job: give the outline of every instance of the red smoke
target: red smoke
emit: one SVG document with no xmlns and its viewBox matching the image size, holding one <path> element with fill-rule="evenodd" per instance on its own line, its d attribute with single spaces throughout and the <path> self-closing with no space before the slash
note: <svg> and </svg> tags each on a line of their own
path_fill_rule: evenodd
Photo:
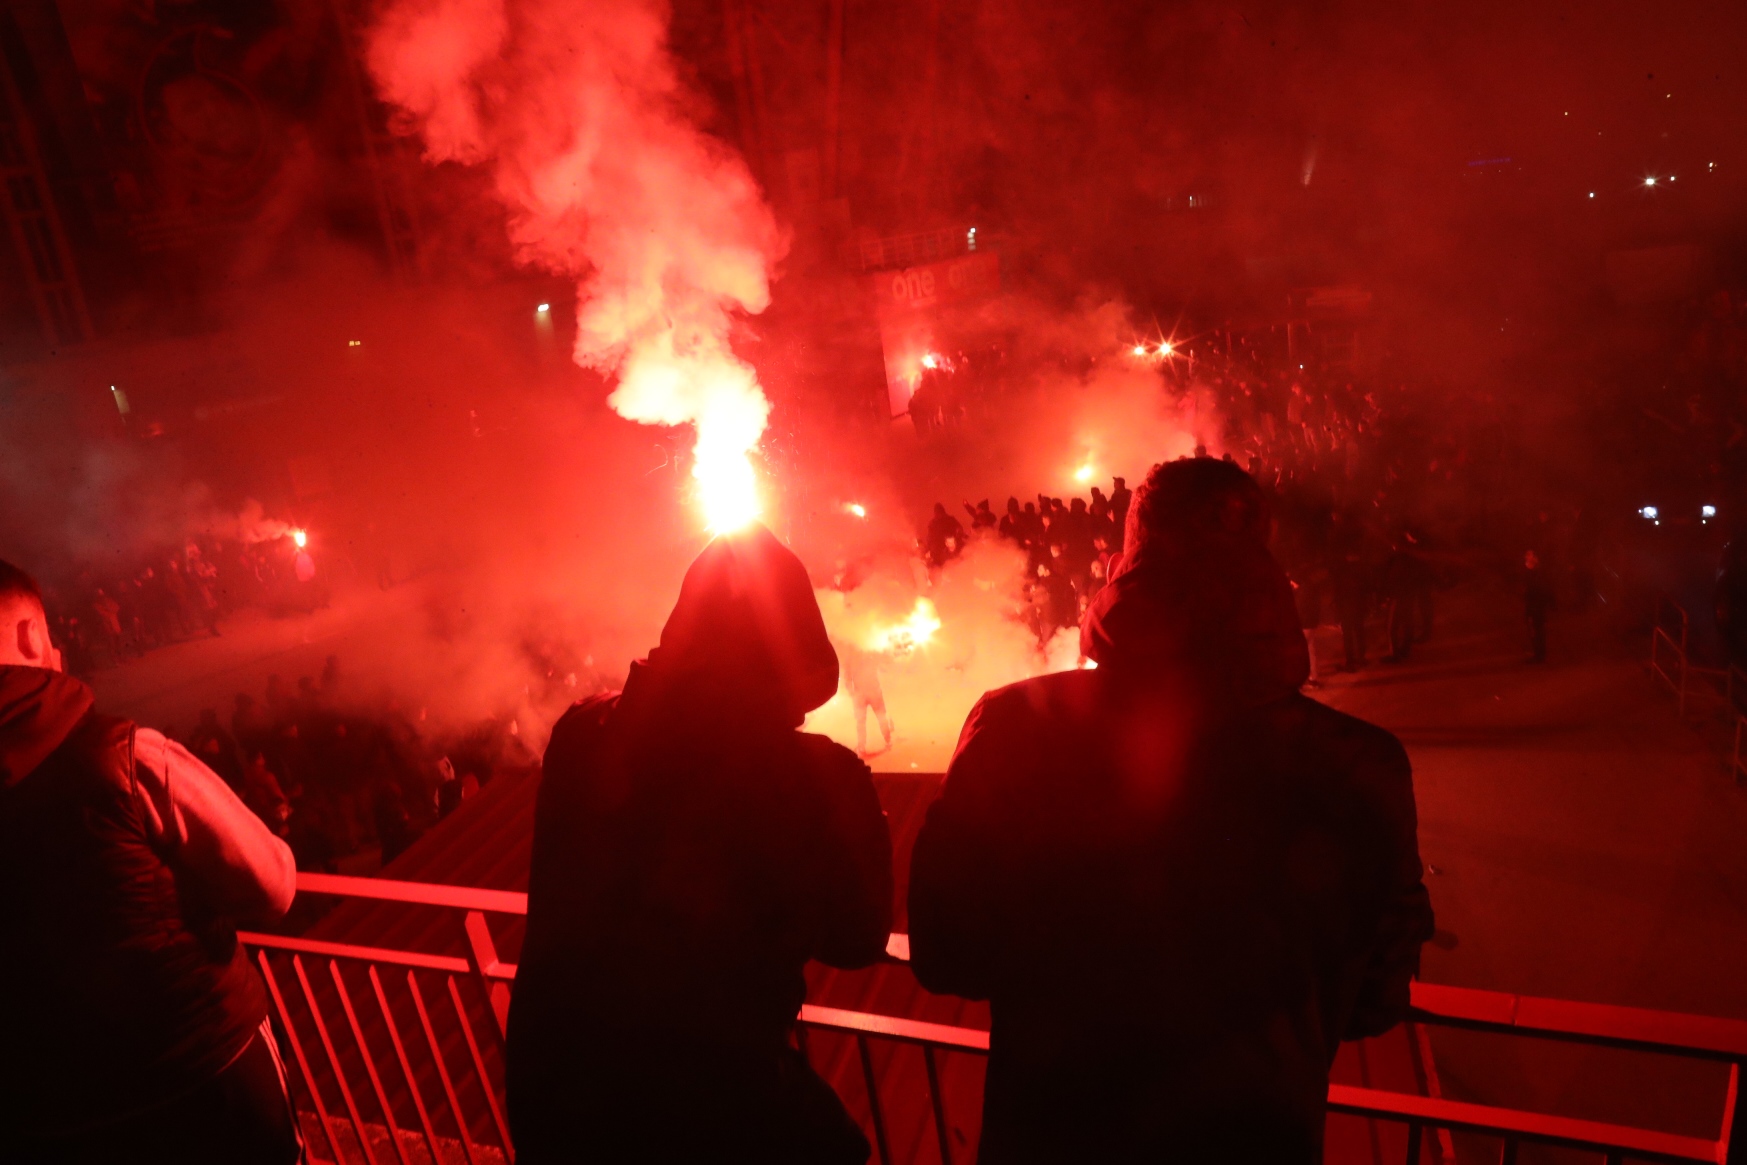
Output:
<svg viewBox="0 0 1747 1165">
<path fill-rule="evenodd" d="M 735 312 L 760 313 L 769 303 L 769 271 L 787 244 L 745 163 L 730 147 L 702 132 L 691 113 L 698 99 L 681 84 L 667 44 L 665 5 L 646 0 L 392 0 L 368 39 L 367 62 L 384 97 L 407 115 L 423 136 L 427 159 L 490 167 L 497 195 L 510 212 L 509 231 L 519 260 L 578 278 L 576 362 L 620 377 L 609 403 L 623 416 L 646 424 L 694 424 L 698 437 L 696 469 L 712 524 L 719 528 L 751 517 L 758 508 L 747 455 L 763 432 L 770 407 L 751 368 L 732 353 L 728 337 Z"/>
</svg>

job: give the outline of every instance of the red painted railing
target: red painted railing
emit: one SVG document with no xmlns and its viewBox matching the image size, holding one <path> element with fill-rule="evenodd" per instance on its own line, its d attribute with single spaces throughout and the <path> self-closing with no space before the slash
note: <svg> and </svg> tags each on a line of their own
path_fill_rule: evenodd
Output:
<svg viewBox="0 0 1747 1165">
<path fill-rule="evenodd" d="M 526 894 L 328 875 L 300 874 L 299 893 L 393 902 L 455 910 L 467 953 L 460 957 L 254 933 L 241 935 L 266 978 L 281 1039 L 291 1053 L 293 1100 L 319 1127 L 329 1161 L 482 1164 L 515 1159 L 503 1109 L 502 1038 L 516 966 L 499 960 L 486 915 L 526 915 Z M 1406 1165 L 1444 1156 L 1427 1143 L 1427 1133 L 1442 1130 L 1481 1134 L 1499 1141 L 1502 1163 L 1514 1162 L 1520 1145 L 1541 1144 L 1590 1151 L 1606 1162 L 1643 1161 L 1747 1165 L 1747 1135 L 1733 1135 L 1747 1102 L 1740 1078 L 1747 1059 L 1747 1022 L 1416 983 L 1412 992 L 1417 1022 L 1726 1063 L 1730 1072 L 1716 1140 L 1364 1087 L 1330 1085 L 1329 1110 L 1401 1124 L 1407 1129 Z M 878 1160 L 893 1165 L 869 1042 L 881 1039 L 922 1049 L 941 1161 L 955 1158 L 938 1077 L 942 1055 L 987 1055 L 988 1032 L 810 1005 L 800 1012 L 800 1044 L 810 1029 L 838 1032 L 855 1039 L 867 1088 Z M 894 934 L 886 949 L 893 960 L 908 960 L 908 936 Z"/>
</svg>

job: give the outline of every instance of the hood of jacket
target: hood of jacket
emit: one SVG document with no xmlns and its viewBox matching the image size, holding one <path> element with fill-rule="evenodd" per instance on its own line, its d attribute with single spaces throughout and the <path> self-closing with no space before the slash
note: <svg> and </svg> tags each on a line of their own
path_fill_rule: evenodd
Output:
<svg viewBox="0 0 1747 1165">
<path fill-rule="evenodd" d="M 761 524 L 714 539 L 688 569 L 677 601 L 649 658 L 637 688 L 671 695 L 724 712 L 778 717 L 788 726 L 800 726 L 806 713 L 828 701 L 837 691 L 839 667 L 806 571 L 799 559 Z"/>
<path fill-rule="evenodd" d="M 60 672 L 30 666 L 0 665 L 0 790 L 9 789 L 28 776 L 62 744 L 93 706 L 93 694 L 87 685 Z"/>
<path fill-rule="evenodd" d="M 1168 679 L 1187 685 L 1218 705 L 1256 706 L 1295 694 L 1309 676 L 1309 660 L 1290 581 L 1267 547 L 1270 520 L 1265 501 L 1246 474 L 1217 462 L 1172 464 L 1164 478 L 1129 511 L 1125 553 L 1112 570 L 1110 582 L 1093 600 L 1082 623 L 1082 653 L 1102 667 L 1139 678 Z"/>
</svg>

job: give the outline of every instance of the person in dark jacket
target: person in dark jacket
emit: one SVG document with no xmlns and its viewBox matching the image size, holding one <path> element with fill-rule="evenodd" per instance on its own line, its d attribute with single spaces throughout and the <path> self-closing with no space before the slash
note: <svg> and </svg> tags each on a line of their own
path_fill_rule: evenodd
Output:
<svg viewBox="0 0 1747 1165">
<path fill-rule="evenodd" d="M 914 848 L 909 897 L 911 967 L 928 990 L 991 1001 L 991 1053 L 986 1086 L 980 1165 L 1069 1161 L 1318 1162 L 1321 1156 L 1328 1073 L 1340 1041 L 1380 1033 L 1404 1017 L 1420 948 L 1433 926 L 1416 840 L 1416 813 L 1408 758 L 1393 735 L 1298 694 L 1309 668 L 1288 581 L 1266 546 L 1270 519 L 1261 490 L 1236 466 L 1206 458 L 1156 466 L 1134 498 L 1123 559 L 1083 621 L 1082 649 L 1099 667 L 1031 679 L 985 695 L 969 716 L 944 785 Z"/>
<path fill-rule="evenodd" d="M 1524 571 L 1524 592 L 1525 614 L 1530 634 L 1530 663 L 1546 663 L 1547 645 L 1547 619 L 1555 605 L 1555 595 L 1539 556 L 1533 549 L 1525 552 Z"/>
<path fill-rule="evenodd" d="M 302 1153 L 267 1015 L 266 993 L 233 928 L 276 921 L 288 909 L 296 888 L 291 853 L 208 767 L 162 734 L 94 711 L 91 689 L 62 673 L 35 584 L 21 570 L 0 561 L 0 950 L 0 1125 L 5 1131 L 0 1157 L 35 1163 L 173 1161 L 183 1165 L 283 1165 Z"/>
<path fill-rule="evenodd" d="M 810 958 L 843 968 L 867 966 L 882 956 L 892 917 L 892 845 L 868 768 L 851 752 L 823 737 L 797 732 L 806 712 L 830 700 L 838 685 L 838 665 L 802 563 L 761 526 L 714 540 L 690 567 L 656 650 L 632 666 L 624 690 L 572 706 L 554 728 L 537 797 L 526 936 L 508 1028 L 507 1083 L 512 1130 L 521 1162 L 738 1161 L 832 1163 L 865 1161 L 870 1147 L 829 1086 L 812 1072 L 791 1042 Z"/>
</svg>

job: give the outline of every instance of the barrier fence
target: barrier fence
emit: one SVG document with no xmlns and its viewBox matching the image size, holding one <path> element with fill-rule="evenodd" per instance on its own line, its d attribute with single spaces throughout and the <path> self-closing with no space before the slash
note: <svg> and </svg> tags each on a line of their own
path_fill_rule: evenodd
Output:
<svg viewBox="0 0 1747 1165">
<path fill-rule="evenodd" d="M 312 1156 L 336 1162 L 493 1165 L 515 1159 L 503 1101 L 502 1044 L 516 966 L 499 958 L 487 916 L 525 916 L 526 894 L 303 872 L 298 893 L 436 907 L 452 912 L 467 954 L 459 957 L 258 933 L 241 934 L 268 986 L 278 1035 L 288 1055 L 293 1101 L 321 1137 L 312 1140 Z M 1405 1126 L 1407 1165 L 1437 1156 L 1427 1137 L 1442 1130 L 1478 1134 L 1497 1140 L 1503 1165 L 1513 1163 L 1522 1145 L 1548 1145 L 1588 1151 L 1607 1163 L 1641 1161 L 1747 1165 L 1747 1137 L 1734 1135 L 1747 1100 L 1740 1078 L 1747 1055 L 1747 1022 L 1414 983 L 1412 1019 L 1417 1023 L 1616 1048 L 1729 1065 L 1716 1140 L 1366 1087 L 1330 1085 L 1329 1110 Z M 799 1015 L 798 1044 L 804 1054 L 808 1031 L 833 1031 L 854 1040 L 866 1084 L 876 1161 L 894 1165 L 872 1052 L 875 1040 L 921 1048 L 940 1161 L 956 1159 L 939 1075 L 944 1056 L 988 1055 L 988 1032 L 808 1004 Z M 893 961 L 908 962 L 908 935 L 893 934 L 886 950 Z"/>
<path fill-rule="evenodd" d="M 1719 713 L 1731 723 L 1732 735 L 1728 761 L 1731 778 L 1739 785 L 1747 775 L 1747 758 L 1743 754 L 1743 746 L 1747 744 L 1747 715 L 1742 706 L 1747 700 L 1747 671 L 1730 662 L 1720 669 L 1692 663 L 1690 647 L 1690 617 L 1683 605 L 1665 596 L 1658 599 L 1653 619 L 1649 666 L 1653 676 L 1667 685 L 1676 698 L 1679 715 L 1684 719 L 1699 696 L 1720 701 Z M 1695 680 L 1706 681 L 1695 687 Z"/>
</svg>

